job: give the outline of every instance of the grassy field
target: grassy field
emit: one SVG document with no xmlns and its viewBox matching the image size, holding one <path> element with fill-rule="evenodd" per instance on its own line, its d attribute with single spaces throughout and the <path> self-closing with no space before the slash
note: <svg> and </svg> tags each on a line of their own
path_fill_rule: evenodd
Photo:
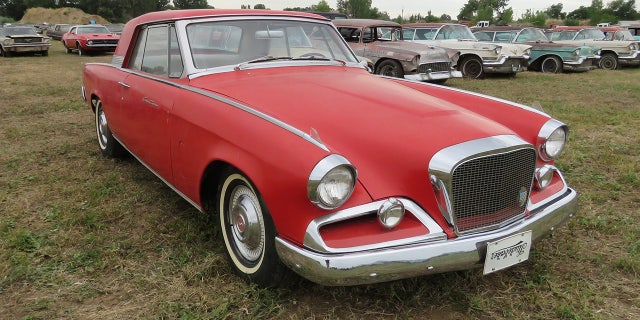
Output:
<svg viewBox="0 0 640 320">
<path fill-rule="evenodd" d="M 17 57 L 0 59 L 0 263 L 0 319 L 312 319 L 640 319 L 640 67 L 615 71 L 595 70 L 587 73 L 550 75 L 528 72 L 515 77 L 448 81 L 449 86 L 488 94 L 530 105 L 535 104 L 571 126 L 570 146 L 558 163 L 570 184 L 581 193 L 579 213 L 569 224 L 538 245 L 527 263 L 484 277 L 480 269 L 357 287 L 324 287 L 296 278 L 276 289 L 257 289 L 236 278 L 227 266 L 221 240 L 206 219 L 135 160 L 111 160 L 101 156 L 95 138 L 92 114 L 80 99 L 81 69 L 85 62 L 110 61 L 109 55 L 84 57 L 66 54 L 59 43 L 53 44 L 49 57 Z"/>
</svg>

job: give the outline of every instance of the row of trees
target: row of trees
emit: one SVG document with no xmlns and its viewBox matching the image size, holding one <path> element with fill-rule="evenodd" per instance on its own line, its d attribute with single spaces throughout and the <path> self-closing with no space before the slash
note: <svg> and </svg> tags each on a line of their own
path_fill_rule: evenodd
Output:
<svg viewBox="0 0 640 320">
<path fill-rule="evenodd" d="M 564 25 L 577 25 L 582 21 L 589 20 L 589 24 L 594 25 L 604 22 L 612 23 L 616 23 L 622 20 L 636 20 L 640 19 L 640 14 L 636 9 L 636 5 L 635 0 L 614 0 L 610 2 L 605 6 L 603 0 L 593 0 L 590 7 L 581 6 L 577 9 L 568 13 L 563 12 L 563 3 L 557 3 L 544 10 L 540 11 L 527 10 L 523 15 L 516 20 L 512 8 L 508 6 L 508 0 L 469 0 L 463 7 L 457 17 L 460 20 L 468 20 L 475 21 L 486 20 L 490 21 L 494 24 L 510 24 L 514 22 L 525 23 L 529 23 L 539 26 L 544 26 L 547 19 L 551 19 L 562 20 Z"/>
<path fill-rule="evenodd" d="M 557 3 L 542 11 L 527 10 L 522 16 L 516 19 L 512 8 L 508 6 L 508 0 L 468 0 L 456 18 L 460 20 L 475 22 L 485 19 L 493 24 L 529 23 L 543 27 L 548 19 L 562 20 L 565 25 L 577 25 L 580 21 L 589 20 L 592 25 L 603 22 L 616 23 L 620 20 L 640 20 L 640 14 L 636 9 L 635 0 L 613 0 L 605 6 L 603 0 L 593 0 L 590 7 L 582 6 L 575 10 L 567 13 L 563 11 L 563 3 Z M 207 0 L 4 0 L 0 5 L 0 17 L 9 17 L 15 20 L 20 20 L 28 8 L 37 7 L 49 8 L 72 7 L 78 8 L 90 14 L 97 14 L 112 22 L 124 22 L 131 18 L 147 12 L 170 9 L 213 8 L 207 4 Z M 372 6 L 372 0 L 337 0 L 336 8 L 331 8 L 326 0 L 320 0 L 317 4 L 306 7 L 283 8 L 287 10 L 300 11 L 320 11 L 325 12 L 336 11 L 344 13 L 353 18 L 366 18 L 391 20 L 387 12 L 382 12 L 377 8 Z M 394 20 L 398 22 L 436 22 L 453 20 L 447 13 L 436 17 L 429 10 L 426 15 L 414 14 L 406 18 L 399 15 Z M 242 5 L 241 9 L 269 9 L 264 4 Z"/>
<path fill-rule="evenodd" d="M 0 17 L 8 17 L 15 21 L 19 21 L 25 13 L 27 9 L 36 7 L 49 8 L 58 8 L 69 7 L 78 8 L 87 13 L 100 15 L 107 20 L 113 22 L 124 22 L 136 16 L 149 12 L 170 9 L 180 9 L 203 8 L 209 7 L 206 0 L 100 0 L 3 0 L 0 3 Z"/>
</svg>

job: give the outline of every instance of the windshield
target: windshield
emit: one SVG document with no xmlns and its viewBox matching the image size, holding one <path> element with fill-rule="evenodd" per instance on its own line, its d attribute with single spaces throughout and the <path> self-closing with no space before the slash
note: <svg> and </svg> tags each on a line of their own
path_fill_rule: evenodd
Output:
<svg viewBox="0 0 640 320">
<path fill-rule="evenodd" d="M 470 29 L 466 26 L 460 25 L 443 25 L 436 36 L 436 40 L 448 40 L 452 39 L 465 40 L 477 40 L 473 34 Z"/>
<path fill-rule="evenodd" d="M 571 40 L 573 40 L 573 39 L 577 33 L 577 31 L 554 31 L 549 37 L 551 41 Z"/>
<path fill-rule="evenodd" d="M 524 42 L 548 42 L 549 40 L 541 30 L 532 28 L 524 28 L 520 33 L 516 39 L 515 42 L 519 43 Z"/>
<path fill-rule="evenodd" d="M 405 31 L 405 39 L 412 40 L 433 40 L 437 32 L 438 28 L 425 28 L 419 27 L 421 28 L 406 28 Z M 409 35 L 413 36 L 413 38 L 409 38 L 408 35 Z M 414 29 L 415 31 L 415 36 L 413 35 Z"/>
<path fill-rule="evenodd" d="M 36 32 L 33 28 L 29 27 L 13 27 L 9 28 L 5 28 L 6 30 L 6 34 L 9 35 L 32 35 L 37 36 Z"/>
<path fill-rule="evenodd" d="M 579 31 L 575 37 L 575 40 L 593 39 L 600 40 L 605 38 L 605 35 L 601 30 L 597 29 L 584 29 Z"/>
<path fill-rule="evenodd" d="M 196 68 L 205 69 L 248 62 L 270 61 L 276 59 L 340 60 L 346 62 L 358 62 L 339 35 L 329 24 L 317 23 L 299 21 L 259 20 L 232 20 L 230 21 L 213 21 L 189 24 L 186 28 L 190 50 Z"/>
<path fill-rule="evenodd" d="M 106 27 L 102 26 L 88 26 L 84 27 L 78 27 L 77 30 L 77 34 L 111 34 L 111 33 Z"/>
<path fill-rule="evenodd" d="M 385 41 L 398 41 L 402 40 L 401 33 L 401 28 L 395 27 L 377 27 L 378 40 Z"/>
<path fill-rule="evenodd" d="M 635 39 L 629 30 L 619 30 L 614 32 L 612 31 L 606 33 L 606 37 L 605 40 L 622 40 L 626 41 L 633 40 Z"/>
</svg>

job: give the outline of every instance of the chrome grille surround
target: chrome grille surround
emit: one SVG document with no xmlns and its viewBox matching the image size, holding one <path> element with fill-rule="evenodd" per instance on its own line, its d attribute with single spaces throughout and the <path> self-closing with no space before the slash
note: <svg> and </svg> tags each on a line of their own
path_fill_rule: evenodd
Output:
<svg viewBox="0 0 640 320">
<path fill-rule="evenodd" d="M 418 67 L 417 72 L 419 73 L 440 72 L 445 72 L 451 71 L 451 66 L 450 62 L 434 62 L 432 63 L 428 63 L 420 64 Z"/>
<path fill-rule="evenodd" d="M 534 146 L 514 135 L 500 135 L 461 143 L 444 149 L 435 154 L 429 165 L 429 172 L 439 208 L 458 235 L 494 230 L 524 217 L 529 200 L 536 164 L 537 153 Z"/>
</svg>

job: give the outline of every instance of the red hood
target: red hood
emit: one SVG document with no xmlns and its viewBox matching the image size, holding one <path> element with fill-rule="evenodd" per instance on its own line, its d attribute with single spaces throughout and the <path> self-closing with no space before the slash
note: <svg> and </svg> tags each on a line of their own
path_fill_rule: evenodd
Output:
<svg viewBox="0 0 640 320">
<path fill-rule="evenodd" d="M 422 93 L 397 83 L 349 68 L 335 67 L 287 67 L 245 70 L 201 77 L 192 80 L 190 85 L 223 95 L 236 98 L 239 102 L 265 113 L 308 133 L 315 129 L 323 143 L 334 153 L 342 154 L 358 168 L 359 179 L 374 198 L 396 195 L 414 196 L 416 200 L 421 196 L 416 194 L 415 183 L 424 184 L 428 181 L 428 164 L 434 153 L 447 146 L 482 137 L 505 134 L 514 134 L 508 128 L 456 105 Z M 386 194 L 392 190 L 396 194 Z"/>
</svg>

